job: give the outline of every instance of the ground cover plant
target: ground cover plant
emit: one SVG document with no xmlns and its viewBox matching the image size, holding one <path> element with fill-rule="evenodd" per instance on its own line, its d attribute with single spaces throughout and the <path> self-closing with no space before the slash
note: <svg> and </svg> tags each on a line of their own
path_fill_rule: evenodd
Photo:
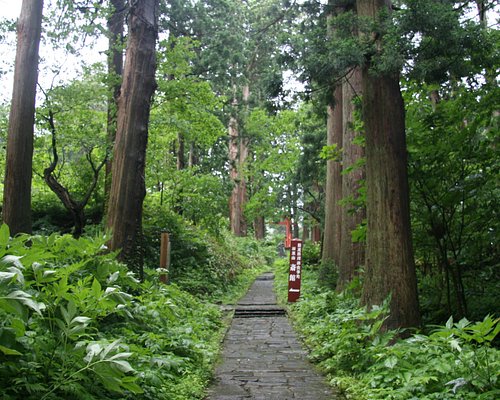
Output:
<svg viewBox="0 0 500 400">
<path fill-rule="evenodd" d="M 500 383 L 498 377 L 500 366 L 500 352 L 494 344 L 495 338 L 500 331 L 500 320 L 487 315 L 482 321 L 472 322 L 465 319 L 454 321 L 451 317 L 445 325 L 429 326 L 420 332 L 382 331 L 382 323 L 388 312 L 388 301 L 369 312 L 359 304 L 359 282 L 354 281 L 346 291 L 338 293 L 317 284 L 317 270 L 306 266 L 303 273 L 303 287 L 300 301 L 289 308 L 294 322 L 310 352 L 311 357 L 327 375 L 331 383 L 340 389 L 348 399 L 364 400 L 373 399 L 485 399 L 494 400 L 500 395 Z M 286 301 L 287 281 L 287 262 L 277 263 L 276 274 L 280 301 Z"/>
<path fill-rule="evenodd" d="M 115 254 L 105 252 L 106 237 L 84 237 L 77 240 L 68 235 L 33 236 L 21 235 L 10 239 L 8 227 L 4 224 L 0 230 L 0 385 L 4 399 L 55 399 L 71 397 L 77 399 L 194 399 L 203 397 L 203 391 L 211 375 L 212 365 L 216 357 L 223 328 L 219 308 L 188 293 L 174 284 L 167 286 L 158 284 L 153 272 L 144 282 L 139 282 L 125 266 L 116 261 Z"/>
</svg>

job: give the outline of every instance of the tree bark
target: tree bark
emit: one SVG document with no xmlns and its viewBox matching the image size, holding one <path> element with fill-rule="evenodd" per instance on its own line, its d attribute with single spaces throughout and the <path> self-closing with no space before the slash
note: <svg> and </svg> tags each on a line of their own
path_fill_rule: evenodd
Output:
<svg viewBox="0 0 500 400">
<path fill-rule="evenodd" d="M 11 235 L 32 232 L 31 203 L 32 162 L 36 87 L 38 76 L 38 58 L 43 8 L 43 0 L 23 0 L 20 16 L 17 25 L 17 45 L 14 76 L 13 92 L 10 112 L 6 156 L 6 171 L 4 187 L 3 211 L 3 220 L 10 228 Z"/>
<path fill-rule="evenodd" d="M 190 144 L 188 160 L 188 166 L 189 168 L 193 168 L 194 166 L 198 165 L 199 159 L 198 161 L 197 148 L 193 140 Z"/>
<path fill-rule="evenodd" d="M 266 239 L 265 238 L 265 221 L 264 217 L 260 216 L 254 219 L 254 233 L 255 239 L 260 240 Z"/>
<path fill-rule="evenodd" d="M 120 94 L 121 80 L 123 73 L 123 50 L 122 50 L 124 30 L 125 0 L 111 0 L 112 10 L 107 22 L 108 30 L 108 55 L 107 59 L 108 77 L 108 89 L 109 93 L 107 115 L 107 133 L 109 149 L 111 150 L 115 141 L 116 136 L 118 99 Z M 106 162 L 105 173 L 105 214 L 107 214 L 108 203 L 111 186 L 112 159 L 110 156 Z"/>
<path fill-rule="evenodd" d="M 230 220 L 230 224 L 231 232 L 237 236 L 247 236 L 247 225 L 244 214 L 244 208 L 247 196 L 246 191 L 246 184 L 244 172 L 244 167 L 248 154 L 248 144 L 246 139 L 241 136 L 237 120 L 235 116 L 231 116 L 228 129 L 229 136 L 228 151 L 228 155 L 230 166 L 230 177 L 233 187 L 229 202 Z M 243 102 L 245 106 L 248 103 L 249 95 L 249 86 L 243 87 Z M 238 104 L 235 98 L 232 105 L 237 106 Z"/>
<path fill-rule="evenodd" d="M 186 166 L 185 159 L 185 143 L 184 136 L 180 133 L 178 133 L 177 138 L 177 144 L 178 142 L 177 151 L 177 170 L 184 170 Z"/>
<path fill-rule="evenodd" d="M 110 196 L 107 226 L 112 229 L 111 250 L 121 249 L 119 259 L 124 261 L 142 277 L 143 267 L 143 258 L 141 246 L 142 230 L 142 207 L 145 194 L 145 162 L 151 101 L 156 86 L 155 79 L 156 60 L 155 53 L 159 4 L 158 0 L 137 0 L 130 10 L 128 39 L 122 86 L 118 104 L 117 133 L 115 142 Z"/>
<path fill-rule="evenodd" d="M 416 327 L 420 322 L 416 276 L 410 230 L 409 195 L 407 176 L 407 155 L 406 151 L 404 106 L 399 84 L 399 72 L 388 72 L 376 74 L 370 70 L 370 63 L 365 64 L 362 71 L 363 115 L 366 139 L 367 211 L 368 226 L 367 237 L 366 268 L 362 298 L 363 303 L 369 306 L 382 303 L 387 296 L 391 295 L 390 314 L 384 323 L 384 328 Z M 375 20 L 383 8 L 391 10 L 391 4 L 383 0 L 357 0 L 358 16 Z"/>
<path fill-rule="evenodd" d="M 341 238 L 339 268 L 339 275 L 336 290 L 340 292 L 345 289 L 347 285 L 354 277 L 358 268 L 364 264 L 365 247 L 364 243 L 352 243 L 352 232 L 362 222 L 366 215 L 365 208 L 355 207 L 351 204 L 344 204 L 341 209 Z M 342 84 L 343 98 L 343 137 L 342 166 L 344 171 L 353 166 L 364 156 L 364 148 L 352 142 L 360 134 L 354 130 L 354 118 L 355 106 L 353 102 L 357 96 L 361 96 L 361 70 L 357 68 L 348 74 Z M 342 198 L 356 200 L 359 196 L 359 191 L 362 181 L 365 177 L 364 167 L 356 167 L 351 171 L 342 175 Z"/>
<path fill-rule="evenodd" d="M 342 197 L 342 184 L 341 165 L 340 160 L 328 160 L 325 192 L 325 222 L 323 244 L 322 261 L 325 263 L 333 261 L 337 266 L 340 260 L 341 224 L 341 207 L 339 203 Z M 328 106 L 327 133 L 327 146 L 337 145 L 339 151 L 342 147 L 342 131 L 343 127 L 342 122 L 342 102 L 342 86 L 338 85 L 334 90 L 334 102 Z"/>
</svg>

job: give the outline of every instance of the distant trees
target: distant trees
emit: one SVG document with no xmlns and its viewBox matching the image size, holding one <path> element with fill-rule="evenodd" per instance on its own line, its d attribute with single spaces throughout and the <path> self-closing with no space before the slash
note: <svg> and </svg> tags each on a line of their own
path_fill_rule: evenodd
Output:
<svg viewBox="0 0 500 400">
<path fill-rule="evenodd" d="M 15 65 L 14 84 L 9 122 L 3 204 L 3 221 L 9 225 L 11 234 L 14 235 L 20 232 L 31 233 L 32 229 L 31 212 L 31 191 L 34 124 L 36 87 L 38 74 L 38 57 L 43 7 L 43 0 L 23 0 L 20 16 L 17 25 L 17 48 Z"/>
</svg>

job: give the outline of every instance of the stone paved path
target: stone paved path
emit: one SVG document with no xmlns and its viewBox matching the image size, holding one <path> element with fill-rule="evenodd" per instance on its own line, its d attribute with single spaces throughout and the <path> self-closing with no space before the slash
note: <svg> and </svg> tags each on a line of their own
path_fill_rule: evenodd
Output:
<svg viewBox="0 0 500 400">
<path fill-rule="evenodd" d="M 225 338 L 221 364 L 217 368 L 214 385 L 210 388 L 207 400 L 241 400 L 245 399 L 264 400 L 287 400 L 291 399 L 312 400 L 328 400 L 336 398 L 324 381 L 323 377 L 316 372 L 306 358 L 306 353 L 301 347 L 282 309 L 276 305 L 276 299 L 273 289 L 273 275 L 267 272 L 256 280 L 245 297 L 237 305 L 234 318 Z"/>
</svg>

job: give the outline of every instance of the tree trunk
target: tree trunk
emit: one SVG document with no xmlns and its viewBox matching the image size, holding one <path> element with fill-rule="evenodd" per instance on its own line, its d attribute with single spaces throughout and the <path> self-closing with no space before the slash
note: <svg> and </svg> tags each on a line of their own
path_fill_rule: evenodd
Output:
<svg viewBox="0 0 500 400">
<path fill-rule="evenodd" d="M 191 142 L 190 145 L 188 161 L 188 166 L 189 168 L 193 168 L 194 166 L 198 165 L 198 159 L 197 150 L 196 146 L 194 142 Z"/>
<path fill-rule="evenodd" d="M 185 161 L 185 141 L 183 135 L 180 133 L 178 133 L 177 138 L 178 147 L 177 148 L 177 170 L 181 170 L 185 169 L 186 164 Z"/>
<path fill-rule="evenodd" d="M 342 197 L 342 181 L 340 160 L 327 160 L 327 170 L 325 194 L 325 222 L 323 244 L 322 261 L 325 263 L 333 261 L 337 266 L 340 260 L 341 222 L 341 207 L 339 203 Z M 343 127 L 342 122 L 342 86 L 340 85 L 334 89 L 334 102 L 328 106 L 327 133 L 327 146 L 337 145 L 337 149 L 341 150 L 342 144 L 342 131 Z"/>
<path fill-rule="evenodd" d="M 230 224 L 231 232 L 237 236 L 246 236 L 247 232 L 247 224 L 244 215 L 244 208 L 246 201 L 246 185 L 244 173 L 244 166 L 248 153 L 248 147 L 247 140 L 241 136 L 237 120 L 235 116 L 231 116 L 228 129 L 229 136 L 228 151 L 228 155 L 230 166 L 230 177 L 233 187 L 229 202 L 230 220 Z M 247 105 L 249 97 L 249 86 L 243 87 L 243 103 Z M 235 98 L 232 105 L 237 106 L 237 102 Z"/>
<path fill-rule="evenodd" d="M 291 187 L 291 208 L 292 230 L 292 238 L 300 238 L 299 225 L 298 221 L 299 219 L 298 198 L 299 196 L 298 191 L 297 182 L 293 181 Z"/>
<path fill-rule="evenodd" d="M 310 236 L 310 232 L 308 224 L 303 223 L 303 229 L 302 238 L 303 242 L 305 242 L 309 240 L 311 235 Z"/>
<path fill-rule="evenodd" d="M 34 122 L 36 87 L 38 76 L 38 58 L 43 8 L 43 0 L 23 0 L 20 16 L 17 25 L 17 46 L 15 64 L 13 92 L 10 112 L 6 156 L 6 170 L 4 186 L 3 213 L 3 220 L 10 228 L 11 236 L 21 232 L 32 233 L 31 204 L 31 192 Z"/>
<path fill-rule="evenodd" d="M 407 158 L 405 136 L 404 106 L 399 84 L 399 76 L 398 72 L 374 74 L 369 64 L 364 66 L 362 71 L 363 115 L 366 139 L 367 211 L 368 228 L 367 237 L 366 270 L 362 298 L 363 303 L 369 306 L 380 304 L 391 294 L 390 314 L 384 323 L 385 328 L 415 327 L 420 324 L 416 276 L 410 230 L 409 195 L 407 176 Z M 358 16 L 375 20 L 383 8 L 390 10 L 390 4 L 382 0 L 357 0 Z"/>
<path fill-rule="evenodd" d="M 347 75 L 342 85 L 343 97 L 343 137 L 342 166 L 344 170 L 354 166 L 354 170 L 342 175 L 342 198 L 356 200 L 359 196 L 360 183 L 365 177 L 364 167 L 355 167 L 356 163 L 364 156 L 364 148 L 352 142 L 360 134 L 354 130 L 354 116 L 355 106 L 353 102 L 357 96 L 361 96 L 361 69 L 355 69 Z M 364 264 L 365 247 L 364 243 L 352 243 L 352 231 L 362 222 L 366 215 L 365 209 L 357 207 L 351 204 L 344 204 L 341 209 L 341 239 L 339 267 L 339 275 L 336 290 L 341 291 L 345 289 L 347 285 L 354 277 L 358 268 Z"/>
<path fill-rule="evenodd" d="M 314 244 L 315 243 L 321 242 L 321 229 L 320 225 L 314 225 L 312 228 L 311 236 L 311 240 Z"/>
<path fill-rule="evenodd" d="M 120 93 L 121 84 L 121 80 L 123 72 L 123 52 L 122 48 L 123 44 L 125 6 L 125 0 L 111 0 L 112 10 L 107 22 L 108 30 L 108 55 L 107 59 L 108 77 L 108 89 L 109 93 L 107 115 L 107 131 L 108 143 L 110 151 L 114 143 L 116 137 L 117 109 L 117 104 Z M 107 214 L 109 196 L 111 185 L 112 158 L 110 156 L 106 162 L 105 175 L 105 210 L 104 214 Z"/>
<path fill-rule="evenodd" d="M 255 239 L 260 240 L 266 239 L 265 238 L 265 221 L 264 217 L 260 216 L 254 219 L 254 231 Z"/>
<path fill-rule="evenodd" d="M 143 259 L 141 246 L 142 230 L 142 207 L 145 194 L 145 163 L 150 109 L 152 96 L 156 86 L 155 79 L 156 60 L 155 55 L 155 47 L 157 35 L 158 0 L 138 0 L 130 10 L 128 39 L 122 86 L 118 104 L 117 133 L 114 149 L 112 178 L 107 226 L 112 229 L 113 236 L 110 242 L 110 250 L 122 249 L 118 258 L 124 261 L 142 277 Z"/>
</svg>

